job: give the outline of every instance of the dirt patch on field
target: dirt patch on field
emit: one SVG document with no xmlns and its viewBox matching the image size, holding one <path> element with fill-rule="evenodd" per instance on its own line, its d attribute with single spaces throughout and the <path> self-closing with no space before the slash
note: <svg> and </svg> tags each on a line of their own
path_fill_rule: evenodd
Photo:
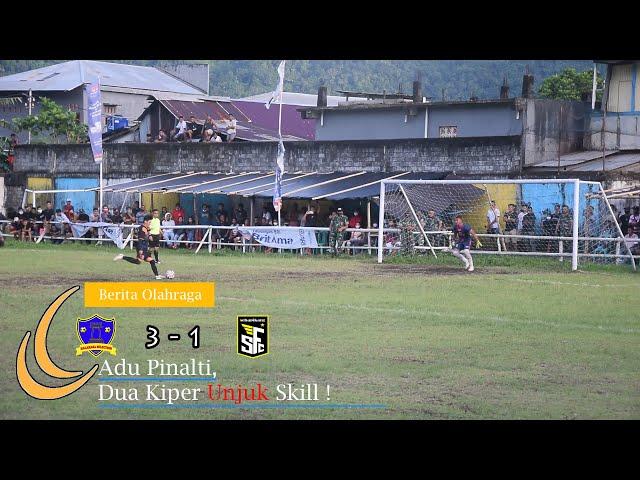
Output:
<svg viewBox="0 0 640 480">
<path fill-rule="evenodd" d="M 368 273 L 374 275 L 389 275 L 393 274 L 406 275 L 462 275 L 489 274 L 517 274 L 521 272 L 513 269 L 501 268 L 476 268 L 474 272 L 466 272 L 462 266 L 457 267 L 434 265 L 397 264 L 396 264 L 382 264 L 372 267 Z"/>
</svg>

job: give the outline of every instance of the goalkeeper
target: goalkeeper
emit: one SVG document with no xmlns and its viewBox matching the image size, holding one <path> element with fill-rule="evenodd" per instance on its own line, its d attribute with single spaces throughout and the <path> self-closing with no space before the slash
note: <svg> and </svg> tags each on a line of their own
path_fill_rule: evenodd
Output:
<svg viewBox="0 0 640 480">
<path fill-rule="evenodd" d="M 465 269 L 470 272 L 474 271 L 473 259 L 470 253 L 471 241 L 472 238 L 476 241 L 476 248 L 482 247 L 482 245 L 475 232 L 469 224 L 463 223 L 462 217 L 458 215 L 455 218 L 455 223 L 453 227 L 453 246 L 451 253 L 462 260 L 465 266 Z"/>
</svg>

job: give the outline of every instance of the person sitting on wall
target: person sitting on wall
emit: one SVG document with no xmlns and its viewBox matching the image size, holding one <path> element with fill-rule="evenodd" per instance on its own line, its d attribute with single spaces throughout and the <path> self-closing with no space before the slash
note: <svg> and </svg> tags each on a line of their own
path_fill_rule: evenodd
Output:
<svg viewBox="0 0 640 480">
<path fill-rule="evenodd" d="M 198 124 L 196 119 L 194 115 L 191 115 L 189 121 L 187 124 L 186 137 L 190 140 L 197 139 L 201 139 L 203 130 L 202 126 Z"/>
<path fill-rule="evenodd" d="M 186 139 L 187 125 L 182 115 L 179 115 L 178 120 L 174 128 L 172 136 L 172 140 L 180 142 L 184 141 Z"/>
<path fill-rule="evenodd" d="M 158 135 L 155 140 L 155 143 L 163 143 L 168 141 L 168 138 L 166 133 L 165 130 L 161 129 L 158 134 Z"/>
</svg>

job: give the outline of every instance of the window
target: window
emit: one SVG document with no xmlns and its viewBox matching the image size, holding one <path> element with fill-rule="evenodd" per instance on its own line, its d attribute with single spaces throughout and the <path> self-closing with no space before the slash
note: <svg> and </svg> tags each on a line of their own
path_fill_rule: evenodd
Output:
<svg viewBox="0 0 640 480">
<path fill-rule="evenodd" d="M 116 113 L 117 105 L 109 104 L 104 104 L 104 114 L 107 115 L 115 115 Z"/>
<path fill-rule="evenodd" d="M 439 137 L 442 138 L 446 138 L 457 137 L 457 126 L 440 126 L 439 129 Z"/>
</svg>

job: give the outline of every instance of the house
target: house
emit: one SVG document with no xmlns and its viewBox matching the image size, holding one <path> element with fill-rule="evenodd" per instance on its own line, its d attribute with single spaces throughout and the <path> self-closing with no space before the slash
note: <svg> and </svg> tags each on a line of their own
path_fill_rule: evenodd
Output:
<svg viewBox="0 0 640 480">
<path fill-rule="evenodd" d="M 587 109 L 587 102 L 563 101 L 533 98 L 533 76 L 526 74 L 523 79 L 522 96 L 509 97 L 509 86 L 504 83 L 500 89 L 500 98 L 483 100 L 473 97 L 466 101 L 435 101 L 423 96 L 421 82 L 414 82 L 412 94 L 397 93 L 393 94 L 381 93 L 343 92 L 351 101 L 332 106 L 320 95 L 317 106 L 298 108 L 303 119 L 316 119 L 315 140 L 330 141 L 419 139 L 427 141 L 466 139 L 514 138 L 521 153 L 521 169 L 536 163 L 556 159 L 558 155 L 581 149 Z M 353 101 L 359 97 L 364 100 Z"/>
<path fill-rule="evenodd" d="M 77 113 L 79 120 L 86 123 L 87 96 L 84 85 L 100 78 L 103 109 L 103 125 L 106 125 L 106 117 L 116 115 L 126 117 L 130 123 L 136 120 L 149 104 L 149 97 L 170 95 L 174 98 L 188 99 L 200 96 L 207 96 L 208 91 L 178 77 L 182 70 L 171 72 L 164 71 L 157 68 L 87 60 L 75 60 L 6 76 L 0 78 L 0 97 L 19 98 L 23 101 L 0 106 L 0 117 L 6 120 L 29 115 L 28 101 L 30 93 L 34 99 L 30 114 L 35 115 L 39 112 L 39 97 L 47 97 L 66 108 Z M 208 75 L 208 66 L 199 69 L 196 65 L 185 71 L 190 81 L 204 86 L 203 81 L 195 82 L 198 73 L 202 76 Z M 21 143 L 26 143 L 27 133 L 23 132 L 19 135 Z M 0 135 L 6 135 L 11 132 L 0 127 Z"/>
</svg>

